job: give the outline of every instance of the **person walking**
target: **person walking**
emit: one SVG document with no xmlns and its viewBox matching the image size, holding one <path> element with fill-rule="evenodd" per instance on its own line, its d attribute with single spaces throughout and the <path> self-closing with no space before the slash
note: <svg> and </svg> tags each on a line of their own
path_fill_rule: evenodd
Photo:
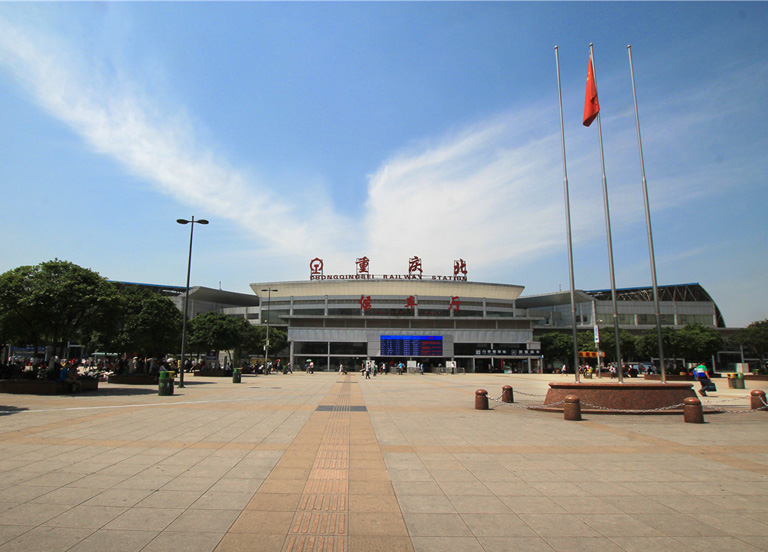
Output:
<svg viewBox="0 0 768 552">
<path fill-rule="evenodd" d="M 706 397 L 711 383 L 706 366 L 700 364 L 693 369 L 694 378 L 700 382 L 701 386 L 698 392 L 702 396 Z"/>
<path fill-rule="evenodd" d="M 371 375 L 371 368 L 370 363 L 366 363 L 365 370 L 365 379 L 370 379 Z"/>
</svg>

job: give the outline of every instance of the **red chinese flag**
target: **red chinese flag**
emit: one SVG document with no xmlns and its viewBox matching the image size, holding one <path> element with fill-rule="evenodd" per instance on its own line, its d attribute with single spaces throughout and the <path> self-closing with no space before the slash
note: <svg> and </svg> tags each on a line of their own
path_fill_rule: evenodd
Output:
<svg viewBox="0 0 768 552">
<path fill-rule="evenodd" d="M 583 125 L 589 127 L 597 116 L 600 110 L 596 86 L 594 78 L 592 61 L 590 57 L 588 68 L 588 74 L 586 84 L 586 91 L 584 111 L 583 121 Z"/>
</svg>

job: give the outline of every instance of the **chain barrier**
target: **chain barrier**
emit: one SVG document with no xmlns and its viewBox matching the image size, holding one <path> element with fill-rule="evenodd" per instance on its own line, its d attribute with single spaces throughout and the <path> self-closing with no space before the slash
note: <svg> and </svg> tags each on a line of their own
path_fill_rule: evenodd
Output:
<svg viewBox="0 0 768 552">
<path fill-rule="evenodd" d="M 630 413 L 650 413 L 676 409 L 682 407 L 684 407 L 684 403 L 677 404 L 658 408 L 654 409 L 618 409 L 614 408 L 606 407 L 585 402 L 581 402 L 582 406 L 611 412 Z"/>
<path fill-rule="evenodd" d="M 747 410 L 728 410 L 720 408 L 715 408 L 708 410 L 711 412 L 729 414 L 743 414 L 756 412 L 760 411 L 764 411 L 767 409 L 764 407 L 758 407 L 758 408 Z"/>
<path fill-rule="evenodd" d="M 533 410 L 538 409 L 549 408 L 559 406 L 564 404 L 565 400 L 554 403 L 552 403 L 537 405 L 523 405 L 516 403 L 510 403 L 502 402 L 500 398 L 504 395 L 500 395 L 499 397 L 494 398 L 488 397 L 489 401 L 495 402 L 502 406 L 523 409 L 531 409 Z"/>
<path fill-rule="evenodd" d="M 515 390 L 514 393 L 517 394 L 526 396 L 537 397 L 546 397 L 546 394 L 537 394 L 527 393 L 520 391 Z"/>
<path fill-rule="evenodd" d="M 768 404 L 760 395 L 760 401 L 762 402 L 763 406 L 747 410 L 738 410 L 719 408 L 711 408 L 710 411 L 718 413 L 731 414 L 741 414 L 752 413 L 760 411 L 764 411 L 768 408 Z M 725 402 L 729 402 L 745 398 L 750 398 L 750 395 L 745 397 L 738 397 L 717 402 L 709 402 L 704 406 L 708 406 L 714 404 L 720 404 Z"/>
<path fill-rule="evenodd" d="M 585 402 L 580 403 L 584 407 L 610 412 L 632 414 L 644 414 L 684 408 L 685 404 L 683 403 L 652 409 L 619 409 L 601 406 Z M 738 410 L 719 408 L 713 408 L 709 405 L 719 404 L 739 400 L 750 399 L 749 395 L 722 400 L 724 401 L 702 403 L 703 407 L 707 408 L 709 412 L 715 413 L 736 414 L 744 414 L 768 410 L 768 402 L 760 397 L 763 406 L 757 408 L 746 410 Z M 564 400 L 560 402 L 537 405 L 521 405 L 514 403 L 508 403 L 500 401 L 503 394 L 495 398 L 489 397 L 489 400 L 504 406 L 516 408 L 533 410 L 553 408 L 565 404 Z M 542 397 L 546 395 L 537 395 L 515 391 L 516 394 L 538 397 Z"/>
<path fill-rule="evenodd" d="M 751 397 L 749 396 L 744 397 L 738 396 L 740 397 L 736 397 L 725 399 L 724 399 L 717 401 L 709 401 L 705 404 L 720 404 L 729 402 L 733 402 L 739 400 L 748 399 Z"/>
</svg>

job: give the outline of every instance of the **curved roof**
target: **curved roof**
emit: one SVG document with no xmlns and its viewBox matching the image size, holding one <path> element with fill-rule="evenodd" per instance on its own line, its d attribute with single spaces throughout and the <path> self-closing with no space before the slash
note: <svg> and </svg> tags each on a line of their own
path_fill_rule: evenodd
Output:
<svg viewBox="0 0 768 552">
<path fill-rule="evenodd" d="M 263 290 L 272 289 L 271 298 L 285 297 L 352 296 L 357 295 L 432 296 L 486 298 L 516 300 L 522 292 L 525 286 L 515 285 L 443 280 L 395 279 L 397 278 L 363 280 L 349 279 L 254 283 L 250 285 L 254 292 L 262 298 L 269 293 Z"/>
<path fill-rule="evenodd" d="M 712 298 L 700 284 L 696 283 L 662 286 L 657 286 L 659 294 L 659 301 L 692 302 L 714 302 Z M 622 288 L 616 290 L 616 299 L 619 301 L 653 301 L 653 287 L 636 287 L 634 288 Z M 584 291 L 598 300 L 611 300 L 611 289 L 605 290 Z"/>
<path fill-rule="evenodd" d="M 719 308 L 707 291 L 698 283 L 661 286 L 657 286 L 660 301 L 679 302 L 710 302 L 714 305 L 717 327 L 726 327 L 723 317 Z M 637 287 L 635 288 L 624 288 L 616 290 L 616 301 L 654 301 L 653 287 Z M 601 301 L 611 301 L 611 289 L 607 290 L 595 290 L 584 292 Z"/>
<path fill-rule="evenodd" d="M 523 308 L 542 308 L 570 304 L 570 290 L 544 294 L 534 295 L 522 297 L 517 302 L 518 307 Z M 581 290 L 575 290 L 574 294 L 576 303 L 591 301 L 591 297 Z"/>
</svg>

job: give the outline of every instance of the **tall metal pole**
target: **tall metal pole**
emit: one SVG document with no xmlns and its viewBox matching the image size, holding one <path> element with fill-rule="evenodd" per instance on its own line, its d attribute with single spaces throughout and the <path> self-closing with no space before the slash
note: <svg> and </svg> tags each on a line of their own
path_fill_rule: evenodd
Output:
<svg viewBox="0 0 768 552">
<path fill-rule="evenodd" d="M 268 291 L 267 314 L 266 338 L 265 353 L 265 376 L 268 372 L 269 368 L 268 355 L 269 357 L 269 339 L 270 319 L 269 315 L 271 302 L 271 291 L 279 291 L 276 289 L 272 289 L 271 287 L 267 289 L 262 289 L 261 291 Z"/>
<path fill-rule="evenodd" d="M 578 363 L 578 354 L 577 331 L 575 296 L 575 283 L 574 279 L 571 222 L 569 199 L 569 190 L 567 174 L 563 114 L 560 73 L 558 46 L 555 46 L 556 61 L 558 84 L 558 92 L 560 112 L 561 135 L 564 181 L 564 189 L 566 220 L 570 291 L 572 326 L 573 352 L 573 364 L 575 375 L 575 381 L 579 383 L 580 377 Z"/>
<path fill-rule="evenodd" d="M 191 220 L 177 219 L 177 223 L 185 225 L 190 223 L 190 237 L 187 276 L 186 281 L 186 289 L 183 316 L 182 339 L 181 348 L 180 371 L 180 380 L 179 387 L 184 389 L 184 369 L 186 345 L 186 330 L 188 314 L 189 291 L 190 285 L 191 264 L 194 224 L 201 224 L 206 225 L 210 222 L 204 219 L 196 220 L 192 215 Z"/>
<path fill-rule="evenodd" d="M 631 49 L 631 45 L 627 45 L 628 52 L 632 84 L 636 123 L 638 144 L 642 177 L 642 188 L 644 201 L 650 264 L 654 299 L 654 303 L 659 354 L 661 375 L 661 382 L 666 384 L 666 373 L 661 324 L 661 320 L 657 282 L 655 257 L 652 233 L 652 229 L 647 184 L 644 166 L 644 160 L 641 137 L 634 75 Z"/>
<path fill-rule="evenodd" d="M 598 377 L 602 377 L 601 360 L 600 338 L 600 334 L 599 323 L 602 321 L 597 319 L 596 299 L 592 299 L 592 317 L 594 333 L 594 338 L 597 355 L 596 370 L 598 374 Z"/>
<path fill-rule="evenodd" d="M 598 111 L 597 118 L 600 148 L 602 175 L 602 183 L 606 224 L 607 240 L 609 257 L 610 280 L 612 295 L 613 318 L 616 347 L 616 360 L 618 367 L 618 379 L 619 383 L 623 383 L 623 372 L 621 364 L 621 355 L 619 335 L 619 326 L 616 297 L 615 276 L 613 257 L 612 236 L 610 218 L 608 195 L 607 182 L 605 168 L 603 143 L 600 114 Z M 590 55 L 595 83 L 597 82 L 593 50 L 593 44 L 590 42 Z"/>
</svg>

